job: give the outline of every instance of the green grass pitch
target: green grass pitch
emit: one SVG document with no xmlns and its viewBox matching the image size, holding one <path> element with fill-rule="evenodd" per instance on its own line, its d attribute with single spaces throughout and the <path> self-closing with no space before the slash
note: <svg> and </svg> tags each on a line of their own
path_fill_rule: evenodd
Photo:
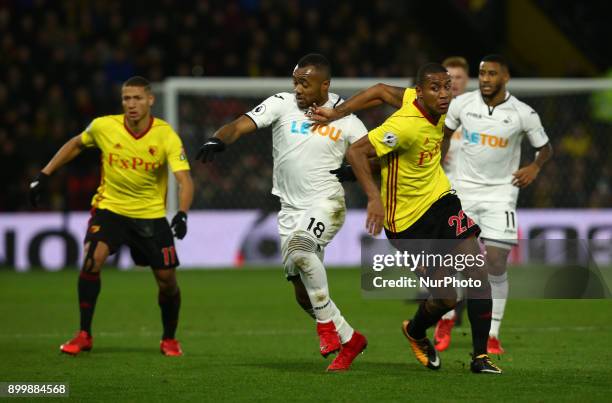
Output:
<svg viewBox="0 0 612 403">
<path fill-rule="evenodd" d="M 94 350 L 76 357 L 60 355 L 58 345 L 73 335 L 78 323 L 75 271 L 16 273 L 0 269 L 0 381 L 64 381 L 70 383 L 70 400 L 157 401 L 351 401 L 425 401 L 430 402 L 475 401 L 610 401 L 612 389 L 612 300 L 509 300 L 501 335 L 507 354 L 497 361 L 505 372 L 502 376 L 474 375 L 469 372 L 470 335 L 467 323 L 455 330 L 451 348 L 442 354 L 442 369 L 436 372 L 428 370 L 417 363 L 400 331 L 400 321 L 413 315 L 416 305 L 398 301 L 362 299 L 359 270 L 329 270 L 332 296 L 350 323 L 369 338 L 369 347 L 348 373 L 330 374 L 323 372 L 330 361 L 320 358 L 314 324 L 294 303 L 292 287 L 284 279 L 282 269 L 181 271 L 179 277 L 183 302 L 178 335 L 186 355 L 179 358 L 163 357 L 158 351 L 161 329 L 154 277 L 147 271 L 120 272 L 108 269 L 102 273 L 102 289 L 94 321 Z"/>
</svg>

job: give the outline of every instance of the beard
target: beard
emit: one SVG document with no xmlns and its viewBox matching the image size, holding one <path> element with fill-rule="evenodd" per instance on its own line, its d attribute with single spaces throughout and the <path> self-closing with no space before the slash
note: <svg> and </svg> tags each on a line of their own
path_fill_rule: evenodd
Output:
<svg viewBox="0 0 612 403">
<path fill-rule="evenodd" d="M 483 94 L 482 89 L 480 89 L 482 97 L 488 99 L 492 99 L 496 97 L 500 92 L 502 88 L 500 85 L 494 86 L 491 85 L 492 90 L 490 94 L 487 95 Z"/>
</svg>

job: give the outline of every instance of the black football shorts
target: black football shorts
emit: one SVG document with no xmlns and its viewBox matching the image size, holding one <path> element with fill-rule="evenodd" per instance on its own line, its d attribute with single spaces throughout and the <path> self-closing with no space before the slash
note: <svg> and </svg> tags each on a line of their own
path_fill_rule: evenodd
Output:
<svg viewBox="0 0 612 403">
<path fill-rule="evenodd" d="M 397 233 L 385 229 L 388 239 L 464 239 L 480 235 L 480 229 L 476 223 L 468 217 L 463 210 L 459 198 L 454 194 L 449 192 L 433 203 L 430 207 L 418 220 L 405 230 Z"/>
<path fill-rule="evenodd" d="M 102 241 L 108 245 L 111 255 L 115 253 L 121 245 L 127 245 L 130 249 L 131 255 L 135 263 L 142 266 L 149 266 L 154 269 L 168 269 L 177 267 L 179 262 L 174 243 L 173 235 L 166 217 L 151 219 L 140 219 L 127 217 L 104 209 L 93 209 L 89 222 L 85 242 Z"/>
<path fill-rule="evenodd" d="M 396 233 L 384 228 L 387 237 L 395 248 L 401 251 L 408 251 L 415 253 L 422 251 L 437 252 L 445 252 L 449 249 L 453 249 L 457 242 L 436 242 L 436 240 L 460 240 L 480 235 L 480 228 L 473 220 L 466 215 L 462 208 L 459 198 L 453 192 L 448 192 L 435 202 L 431 206 L 418 220 L 405 230 Z"/>
</svg>

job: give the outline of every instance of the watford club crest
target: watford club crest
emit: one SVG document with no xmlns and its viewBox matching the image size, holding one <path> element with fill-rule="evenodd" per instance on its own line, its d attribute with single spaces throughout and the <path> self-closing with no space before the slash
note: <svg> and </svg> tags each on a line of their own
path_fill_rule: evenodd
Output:
<svg viewBox="0 0 612 403">
<path fill-rule="evenodd" d="M 151 156 L 155 157 L 157 155 L 158 151 L 158 150 L 157 146 L 149 146 L 149 150 L 148 150 Z"/>
</svg>

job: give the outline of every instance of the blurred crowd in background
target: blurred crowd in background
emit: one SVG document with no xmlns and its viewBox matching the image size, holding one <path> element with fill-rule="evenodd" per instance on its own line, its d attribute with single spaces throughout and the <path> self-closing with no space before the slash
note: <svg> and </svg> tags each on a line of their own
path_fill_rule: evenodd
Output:
<svg viewBox="0 0 612 403">
<path fill-rule="evenodd" d="M 120 84 L 132 75 L 142 75 L 156 83 L 170 76 L 215 76 L 288 77 L 298 58 L 315 50 L 330 57 L 334 77 L 413 77 L 420 63 L 443 60 L 445 50 L 421 33 L 423 24 L 410 2 L 290 1 L 243 0 L 237 1 L 160 1 L 145 7 L 137 2 L 83 1 L 0 0 L 0 117 L 0 173 L 5 190 L 0 194 L 0 212 L 29 210 L 26 197 L 29 182 L 64 142 L 81 132 L 94 117 L 120 112 Z M 526 99 L 540 114 L 556 152 L 554 159 L 544 169 L 536 185 L 522 193 L 519 203 L 523 207 L 609 207 L 612 203 L 612 160 L 608 155 L 611 121 L 592 115 L 592 95 Z M 216 165 L 206 166 L 192 162 L 197 189 L 195 208 L 276 208 L 276 202 L 269 194 L 271 183 L 271 143 L 269 133 L 263 132 L 235 144 Z M 180 99 L 181 124 L 178 130 L 192 159 L 203 140 L 223 124 L 257 104 L 261 100 L 232 98 L 222 99 L 191 96 Z M 99 181 L 99 154 L 89 151 L 52 177 L 50 197 L 43 210 L 86 210 Z M 389 110 L 378 109 L 361 116 L 367 127 L 371 128 L 382 122 Z M 348 186 L 348 206 L 364 207 L 364 200 L 356 186 Z M 533 159 L 533 152 L 527 149 L 523 157 Z"/>
</svg>

